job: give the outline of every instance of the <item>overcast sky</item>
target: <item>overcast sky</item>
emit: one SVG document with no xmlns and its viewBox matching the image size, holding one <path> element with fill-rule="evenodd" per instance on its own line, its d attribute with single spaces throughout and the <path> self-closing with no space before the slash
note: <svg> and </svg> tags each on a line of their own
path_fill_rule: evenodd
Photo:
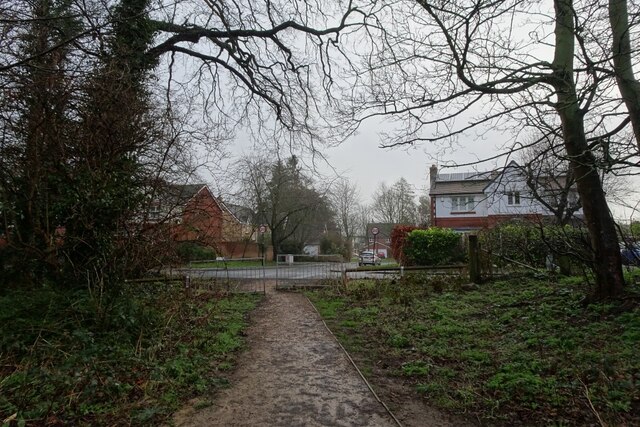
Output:
<svg viewBox="0 0 640 427">
<path fill-rule="evenodd" d="M 358 185 L 363 203 L 370 204 L 375 190 L 382 182 L 391 184 L 403 177 L 413 186 L 417 197 L 428 194 L 429 167 L 436 162 L 439 166 L 441 171 L 452 172 L 487 170 L 505 164 L 505 158 L 486 162 L 475 166 L 463 166 L 455 167 L 455 165 L 473 162 L 479 159 L 493 156 L 501 152 L 500 147 L 509 139 L 507 135 L 494 134 L 491 141 L 466 138 L 454 146 L 446 149 L 424 145 L 412 147 L 380 148 L 381 142 L 380 132 L 386 125 L 369 125 L 363 127 L 360 132 L 339 146 L 325 149 L 323 152 L 331 166 L 321 166 L 322 172 L 330 177 L 335 173 L 339 173 Z M 616 219 L 626 221 L 630 219 L 640 220 L 640 211 L 617 204 L 610 200 L 610 206 Z M 243 138 L 237 138 L 229 147 L 234 157 L 252 151 L 251 144 Z M 633 207 L 640 198 L 640 194 L 635 190 L 638 186 L 638 180 L 627 179 L 630 193 L 622 197 L 625 203 Z M 443 169 L 443 165 L 454 165 L 452 168 Z"/>
<path fill-rule="evenodd" d="M 501 134 L 493 131 L 485 135 L 465 135 L 455 145 L 436 146 L 424 144 L 413 147 L 380 148 L 382 131 L 391 129 L 391 124 L 378 121 L 371 121 L 363 123 L 358 133 L 339 146 L 321 150 L 336 172 L 356 183 L 360 191 L 363 203 L 371 203 L 373 193 L 382 182 L 392 184 L 403 176 L 414 188 L 417 197 L 428 193 L 428 173 L 430 165 L 436 163 L 442 171 L 447 166 L 464 165 L 450 169 L 444 172 L 484 171 L 505 165 L 509 159 L 505 157 L 474 166 L 465 164 L 494 156 L 500 153 L 505 146 L 511 146 L 516 137 L 512 134 Z M 227 142 L 227 150 L 233 157 L 227 160 L 227 164 L 240 156 L 255 151 L 253 143 L 247 135 L 239 132 L 234 140 Z M 628 218 L 633 215 L 634 219 L 640 219 L 640 213 L 611 204 L 611 208 L 617 218 Z M 222 182 L 219 177 L 211 176 L 216 192 L 223 195 L 226 183 Z M 636 200 L 640 200 L 638 193 L 625 197 L 625 202 L 633 207 Z M 541 44 L 539 53 L 541 57 L 550 56 Z M 328 166 L 322 167 L 324 174 L 331 175 L 333 171 Z M 638 187 L 637 183 L 630 181 L 629 188 Z M 518 154 L 510 158 L 519 161 Z M 459 117 L 460 121 L 464 123 L 465 117 Z M 471 108 L 469 114 L 475 114 Z M 212 166 L 212 170 L 221 169 Z M 189 68 L 194 64 L 184 65 Z M 206 172 L 203 177 L 208 180 Z"/>
</svg>

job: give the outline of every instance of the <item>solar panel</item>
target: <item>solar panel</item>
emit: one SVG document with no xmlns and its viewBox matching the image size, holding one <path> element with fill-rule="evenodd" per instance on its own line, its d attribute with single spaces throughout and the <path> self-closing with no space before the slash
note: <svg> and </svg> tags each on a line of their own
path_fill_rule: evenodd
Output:
<svg viewBox="0 0 640 427">
<path fill-rule="evenodd" d="M 454 173 L 438 174 L 437 181 L 442 182 L 453 181 L 476 180 L 485 180 L 490 178 L 490 172 L 457 172 L 459 173 Z"/>
</svg>

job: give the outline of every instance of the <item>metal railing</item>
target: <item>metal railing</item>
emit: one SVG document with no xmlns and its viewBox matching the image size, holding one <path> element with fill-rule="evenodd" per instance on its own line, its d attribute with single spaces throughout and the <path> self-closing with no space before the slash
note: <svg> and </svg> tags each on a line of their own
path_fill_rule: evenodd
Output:
<svg viewBox="0 0 640 427">
<path fill-rule="evenodd" d="M 404 266 L 394 267 L 376 266 L 368 267 L 346 268 L 342 271 L 341 279 L 343 286 L 347 286 L 349 280 L 362 279 L 386 279 L 401 278 L 408 274 L 419 272 L 429 275 L 435 276 L 448 275 L 467 275 L 468 264 L 453 264 L 451 265 L 421 266 Z"/>
<path fill-rule="evenodd" d="M 305 287 L 314 287 L 321 286 L 328 281 L 340 279 L 343 270 L 349 266 L 349 263 L 345 263 L 341 255 L 317 255 L 295 254 L 281 254 L 277 256 L 275 270 L 274 268 L 276 289 L 287 289 Z"/>
<path fill-rule="evenodd" d="M 187 267 L 174 269 L 172 273 L 187 277 L 190 282 L 191 289 L 198 289 L 215 291 L 240 292 L 258 292 L 265 293 L 267 281 L 265 262 L 263 258 L 240 258 L 228 259 L 221 258 L 213 260 L 200 260 L 190 262 Z"/>
</svg>

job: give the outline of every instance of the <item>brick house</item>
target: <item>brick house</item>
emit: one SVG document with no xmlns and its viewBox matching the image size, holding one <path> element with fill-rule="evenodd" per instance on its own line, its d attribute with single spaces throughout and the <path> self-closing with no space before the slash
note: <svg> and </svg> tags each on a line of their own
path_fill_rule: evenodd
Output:
<svg viewBox="0 0 640 427">
<path fill-rule="evenodd" d="M 391 244 L 391 234 L 394 227 L 400 224 L 390 223 L 369 223 L 367 226 L 367 233 L 365 243 L 362 250 L 369 250 L 373 251 L 375 250 L 376 254 L 384 258 L 392 257 Z M 372 231 L 373 227 L 378 229 L 378 234 L 374 237 Z"/>
<path fill-rule="evenodd" d="M 459 231 L 467 231 L 490 227 L 507 220 L 540 220 L 554 215 L 538 198 L 534 197 L 522 169 L 516 162 L 512 161 L 503 170 L 480 172 L 452 173 L 445 174 L 439 173 L 436 165 L 430 167 L 430 189 L 432 225 L 449 228 Z M 575 188 L 571 188 L 568 195 L 570 202 L 575 204 L 580 203 Z M 541 191 L 541 197 L 548 198 L 547 202 L 552 203 L 551 199 L 557 195 L 552 191 Z M 537 177 L 538 182 L 542 183 L 545 177 Z M 581 210 L 577 209 L 576 215 L 581 216 Z M 539 188 L 550 188 L 541 184 Z"/>
<path fill-rule="evenodd" d="M 258 253 L 255 242 L 255 231 L 247 218 L 239 219 L 233 211 L 239 211 L 239 207 L 234 205 L 234 210 L 227 207 L 220 198 L 215 197 L 206 184 L 190 184 L 188 185 L 169 185 L 162 189 L 154 199 L 149 206 L 147 223 L 166 225 L 172 240 L 178 242 L 197 242 L 215 248 L 222 256 L 237 256 L 246 255 L 248 249 L 251 257 Z M 241 255 L 235 253 L 241 251 Z"/>
</svg>

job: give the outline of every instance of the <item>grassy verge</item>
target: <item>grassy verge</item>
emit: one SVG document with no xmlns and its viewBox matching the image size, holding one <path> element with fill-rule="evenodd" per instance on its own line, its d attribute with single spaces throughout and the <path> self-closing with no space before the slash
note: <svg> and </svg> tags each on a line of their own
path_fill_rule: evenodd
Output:
<svg viewBox="0 0 640 427">
<path fill-rule="evenodd" d="M 623 302 L 585 305 L 583 299 L 586 291 L 579 281 L 567 279 L 558 284 L 527 278 L 488 284 L 466 291 L 449 280 L 428 281 L 415 276 L 403 282 L 352 281 L 348 288 L 310 292 L 309 296 L 345 347 L 355 355 L 374 384 L 383 377 L 405 384 L 430 405 L 456 413 L 463 413 L 485 424 L 514 425 L 598 425 L 601 421 L 609 425 L 640 425 L 640 312 L 637 286 Z"/>
<path fill-rule="evenodd" d="M 162 423 L 187 400 L 195 396 L 206 395 L 227 384 L 226 372 L 234 366 L 235 352 L 243 345 L 242 332 L 246 325 L 246 315 L 260 299 L 257 295 L 224 295 L 202 294 L 187 300 L 179 286 L 163 285 L 137 286 L 111 299 L 99 299 L 85 291 L 63 291 L 44 288 L 35 290 L 6 292 L 0 296 L 0 421 L 12 417 L 17 425 L 145 425 Z"/>
</svg>

